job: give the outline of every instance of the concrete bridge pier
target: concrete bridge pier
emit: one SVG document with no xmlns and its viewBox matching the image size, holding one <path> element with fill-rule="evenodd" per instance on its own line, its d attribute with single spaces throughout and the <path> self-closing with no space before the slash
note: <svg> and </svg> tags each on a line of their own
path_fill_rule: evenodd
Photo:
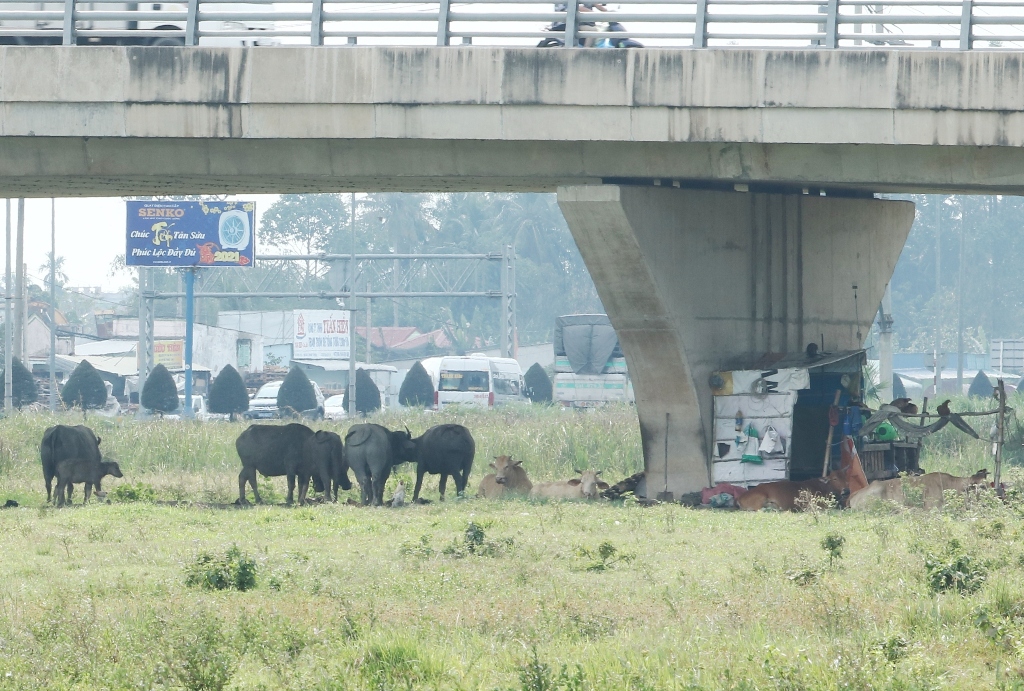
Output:
<svg viewBox="0 0 1024 691">
<path fill-rule="evenodd" d="M 827 351 L 861 348 L 915 217 L 912 202 L 786 194 L 745 193 L 608 185 L 558 187 L 558 201 L 621 342 L 633 381 L 641 427 L 648 497 L 666 489 L 678 495 L 708 486 L 711 434 L 710 373 L 744 359 L 770 352 L 801 352 L 809 342 L 823 342 Z"/>
</svg>

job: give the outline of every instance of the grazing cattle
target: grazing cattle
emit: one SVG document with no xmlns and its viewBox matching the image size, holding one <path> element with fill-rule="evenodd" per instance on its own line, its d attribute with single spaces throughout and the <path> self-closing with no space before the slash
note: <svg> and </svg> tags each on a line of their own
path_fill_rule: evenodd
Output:
<svg viewBox="0 0 1024 691">
<path fill-rule="evenodd" d="M 940 472 L 934 472 L 919 476 L 909 476 L 887 480 L 873 482 L 865 488 L 852 494 L 849 501 L 850 509 L 867 509 L 876 501 L 889 501 L 908 506 L 913 505 L 904 491 L 907 487 L 920 490 L 924 508 L 929 509 L 942 507 L 944 500 L 943 493 L 947 490 L 963 492 L 971 487 L 984 484 L 989 471 L 983 469 L 971 477 L 959 477 Z"/>
<path fill-rule="evenodd" d="M 598 498 L 601 491 L 609 489 L 609 485 L 598 478 L 601 471 L 590 470 L 582 471 L 577 470 L 581 477 L 563 481 L 540 483 L 533 486 L 529 494 L 530 498 L 536 499 L 540 498 L 549 499 L 574 500 L 594 500 Z"/>
<path fill-rule="evenodd" d="M 339 436 L 332 432 L 314 431 L 302 424 L 293 423 L 286 425 L 252 425 L 236 439 L 236 448 L 243 467 L 238 478 L 240 504 L 248 504 L 245 494 L 246 482 L 251 485 L 257 503 L 263 503 L 257 488 L 257 471 L 265 477 L 286 476 L 288 485 L 287 504 L 293 504 L 296 479 L 299 481 L 299 504 L 305 503 L 310 479 L 315 473 L 328 496 L 339 486 L 343 489 L 351 489 L 343 447 Z"/>
<path fill-rule="evenodd" d="M 414 504 L 419 500 L 423 477 L 427 473 L 440 475 L 439 485 L 440 499 L 444 500 L 447 478 L 449 474 L 454 479 L 458 495 L 462 496 L 467 484 L 475 454 L 475 442 L 470 432 L 466 427 L 456 424 L 443 424 L 428 429 L 422 436 L 412 440 L 416 447 L 415 460 L 417 467 L 417 477 L 413 499 Z"/>
<path fill-rule="evenodd" d="M 348 462 L 360 485 L 362 501 L 364 505 L 370 504 L 377 506 L 383 505 L 384 488 L 393 466 L 413 460 L 416 448 L 408 431 L 391 431 L 382 426 L 373 423 L 353 425 L 345 436 L 345 445 Z"/>
<path fill-rule="evenodd" d="M 532 482 L 528 479 L 526 471 L 522 467 L 522 461 L 516 461 L 510 456 L 498 456 L 488 465 L 496 471 L 485 476 L 481 482 L 476 496 L 491 499 L 497 499 L 507 493 L 528 495 L 533 487 Z"/>
<path fill-rule="evenodd" d="M 70 504 L 70 485 L 80 482 L 85 483 L 84 497 L 83 504 L 89 501 L 93 485 L 98 488 L 103 477 L 109 475 L 120 479 L 123 475 L 118 464 L 114 462 L 95 461 L 90 459 L 65 459 L 57 463 L 56 471 L 57 483 L 55 495 L 57 506 L 63 506 L 65 502 L 65 492 L 67 492 L 68 502 Z"/>
<path fill-rule="evenodd" d="M 48 503 L 52 500 L 51 488 L 53 479 L 57 474 L 57 465 L 64 460 L 77 459 L 99 464 L 102 460 L 99 446 L 101 439 L 89 428 L 83 425 L 72 426 L 56 425 L 45 430 L 40 447 L 40 452 Z M 67 484 L 67 501 L 70 502 L 73 485 Z M 100 490 L 100 485 L 96 484 L 96 491 Z"/>
</svg>

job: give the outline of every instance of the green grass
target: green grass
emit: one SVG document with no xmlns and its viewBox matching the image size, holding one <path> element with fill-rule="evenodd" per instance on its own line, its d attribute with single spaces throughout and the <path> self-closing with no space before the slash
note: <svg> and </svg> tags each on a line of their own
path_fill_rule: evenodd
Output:
<svg viewBox="0 0 1024 691">
<path fill-rule="evenodd" d="M 0 689 L 565 689 L 1024 689 L 1024 528 L 1019 505 L 1006 506 L 984 499 L 937 512 L 732 513 L 665 506 L 558 504 L 468 499 L 393 510 L 334 505 L 294 508 L 267 506 L 243 510 L 161 505 L 143 501 L 57 509 L 45 507 L 36 444 L 50 418 L 19 416 L 0 422 L 0 498 L 16 496 L 23 507 L 0 511 Z M 513 453 L 541 480 L 567 475 L 574 464 L 598 467 L 615 479 L 639 468 L 639 437 L 632 411 L 617 409 L 587 414 L 530 409 L 467 418 L 479 444 L 473 489 L 490 455 Z M 125 470 L 125 480 L 108 480 L 107 490 L 133 482 L 128 498 L 139 497 L 138 482 L 153 486 L 159 499 L 233 499 L 238 465 L 231 442 L 243 426 L 163 422 L 111 424 L 90 420 Z M 985 579 L 976 592 L 933 591 L 926 561 L 955 564 L 962 553 L 984 569 Z M 225 588 L 202 576 L 223 564 L 245 564 L 244 589 L 231 565 Z M 417 414 L 405 418 L 415 433 L 448 416 Z"/>
</svg>

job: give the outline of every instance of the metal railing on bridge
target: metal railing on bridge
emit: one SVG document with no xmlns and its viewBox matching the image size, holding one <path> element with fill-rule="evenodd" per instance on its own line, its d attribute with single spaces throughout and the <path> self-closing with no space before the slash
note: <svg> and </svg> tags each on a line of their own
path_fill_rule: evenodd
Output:
<svg viewBox="0 0 1024 691">
<path fill-rule="evenodd" d="M 612 5 L 551 5 L 529 0 L 369 2 L 362 0 L 215 0 L 190 0 L 186 3 L 100 3 L 76 1 L 32 3 L 14 0 L 0 0 L 0 43 L 70 45 L 452 45 L 534 46 L 539 44 L 601 47 L 630 38 L 652 47 L 906 48 L 977 49 L 1024 49 L 1024 2 L 991 0 L 759 0 L 618 0 Z"/>
</svg>

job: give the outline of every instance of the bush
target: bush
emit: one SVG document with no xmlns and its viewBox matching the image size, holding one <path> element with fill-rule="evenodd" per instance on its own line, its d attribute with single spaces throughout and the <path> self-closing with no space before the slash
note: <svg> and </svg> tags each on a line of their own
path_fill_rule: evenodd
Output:
<svg viewBox="0 0 1024 691">
<path fill-rule="evenodd" d="M 22 406 L 30 404 L 38 400 L 38 389 L 35 379 L 31 373 L 18 358 L 14 357 L 12 360 L 12 398 L 14 407 L 20 409 Z M 104 391 L 104 402 L 105 400 L 105 389 Z"/>
<path fill-rule="evenodd" d="M 534 363 L 527 371 L 524 377 L 525 392 L 527 397 L 533 402 L 538 403 L 550 403 L 553 399 L 553 392 L 552 383 L 546 372 L 538 363 Z"/>
<path fill-rule="evenodd" d="M 214 380 L 210 388 L 208 405 L 210 412 L 218 414 L 229 414 L 234 421 L 234 415 L 247 411 L 249 407 L 249 397 L 244 383 L 238 371 L 230 365 L 226 365 Z"/>
<path fill-rule="evenodd" d="M 179 406 L 177 387 L 171 374 L 163 364 L 157 364 L 146 379 L 141 394 L 140 403 L 144 408 L 161 413 L 170 413 L 176 411 Z"/>
<path fill-rule="evenodd" d="M 928 584 L 933 592 L 938 593 L 952 590 L 961 594 L 970 594 L 980 589 L 986 579 L 987 571 L 983 564 L 976 558 L 963 552 L 958 541 L 952 540 L 943 556 L 937 556 L 930 554 L 926 557 L 925 566 Z"/>
<path fill-rule="evenodd" d="M 993 394 L 994 388 L 984 371 L 979 371 L 969 387 L 968 394 L 969 397 L 991 398 Z"/>
<path fill-rule="evenodd" d="M 296 415 L 302 411 L 315 410 L 318 406 L 313 387 L 305 373 L 299 367 L 292 367 L 286 376 L 278 392 L 277 403 L 282 415 Z"/>
<path fill-rule="evenodd" d="M 367 371 L 359 368 L 356 372 L 356 409 L 361 415 L 366 415 L 381 408 L 381 403 L 380 392 Z M 343 400 L 343 406 L 347 412 L 349 405 L 349 390 L 347 386 Z"/>
<path fill-rule="evenodd" d="M 190 587 L 197 587 L 207 590 L 220 590 L 235 589 L 243 592 L 254 588 L 256 584 L 257 564 L 255 560 L 235 546 L 231 546 L 222 557 L 208 552 L 201 552 L 186 568 L 185 584 Z"/>
<path fill-rule="evenodd" d="M 78 407 L 85 409 L 92 409 L 104 407 L 108 398 L 105 383 L 100 374 L 87 360 L 83 360 L 72 373 L 61 392 L 61 398 L 67 408 Z"/>
<path fill-rule="evenodd" d="M 434 387 L 430 376 L 420 362 L 416 362 L 406 375 L 399 392 L 399 403 L 404 406 L 412 407 L 417 406 L 432 406 L 434 399 Z M 357 393 L 357 401 L 359 397 Z"/>
<path fill-rule="evenodd" d="M 144 502 L 151 503 L 156 500 L 156 490 L 151 486 L 140 482 L 134 485 L 131 483 L 123 483 L 116 486 L 109 494 L 109 498 L 116 503 L 127 503 Z"/>
</svg>

